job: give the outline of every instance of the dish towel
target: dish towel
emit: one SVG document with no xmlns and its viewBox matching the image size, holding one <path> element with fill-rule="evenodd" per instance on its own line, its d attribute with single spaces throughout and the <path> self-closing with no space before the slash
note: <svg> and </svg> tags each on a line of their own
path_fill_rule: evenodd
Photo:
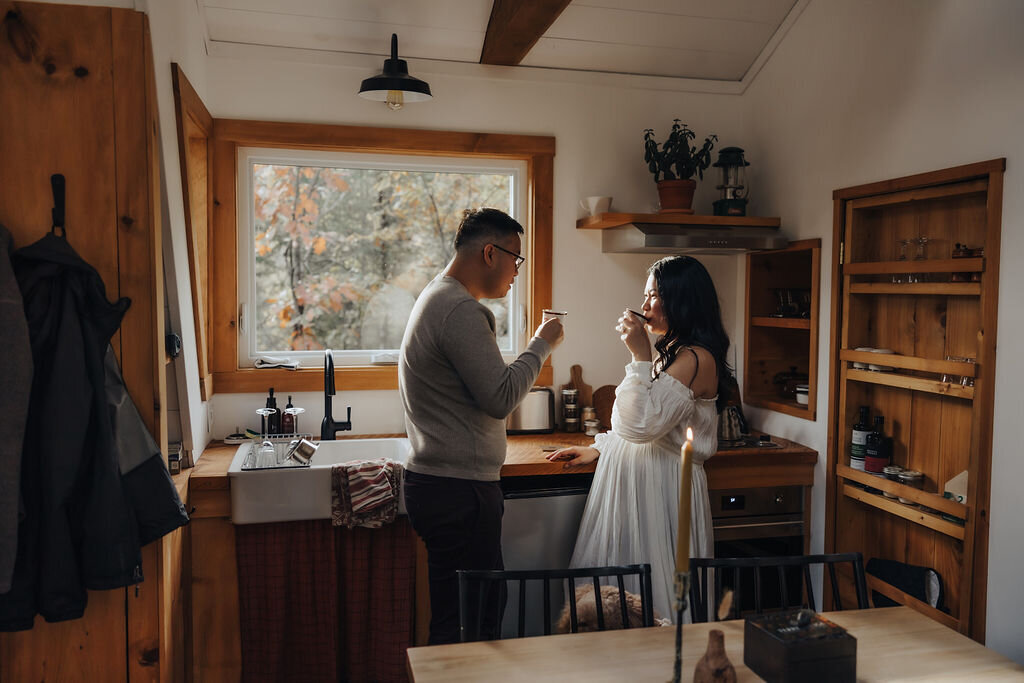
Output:
<svg viewBox="0 0 1024 683">
<path fill-rule="evenodd" d="M 332 522 L 334 526 L 377 528 L 394 521 L 397 514 L 403 468 L 399 463 L 386 459 L 359 461 L 334 465 L 331 470 L 332 490 Z"/>
</svg>

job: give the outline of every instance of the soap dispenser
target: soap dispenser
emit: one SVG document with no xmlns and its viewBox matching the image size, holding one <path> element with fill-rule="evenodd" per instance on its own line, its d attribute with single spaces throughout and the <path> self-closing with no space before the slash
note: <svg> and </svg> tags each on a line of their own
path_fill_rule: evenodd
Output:
<svg viewBox="0 0 1024 683">
<path fill-rule="evenodd" d="M 284 413 L 281 417 L 281 434 L 296 434 L 295 421 L 295 414 L 289 409 L 293 408 L 291 395 L 289 396 Z"/>
<path fill-rule="evenodd" d="M 274 389 L 270 387 L 268 397 L 266 403 L 266 408 L 270 409 L 274 409 L 275 412 L 270 414 L 266 417 L 266 432 L 269 434 L 281 434 L 281 411 L 278 409 L 274 395 Z"/>
</svg>

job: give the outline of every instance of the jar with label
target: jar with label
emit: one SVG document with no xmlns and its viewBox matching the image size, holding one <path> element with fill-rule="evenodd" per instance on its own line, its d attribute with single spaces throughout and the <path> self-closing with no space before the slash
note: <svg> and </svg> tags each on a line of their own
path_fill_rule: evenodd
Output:
<svg viewBox="0 0 1024 683">
<path fill-rule="evenodd" d="M 579 418 L 573 417 L 575 418 L 566 418 L 564 421 L 564 428 L 566 432 L 572 433 L 579 432 L 580 428 L 580 423 Z"/>
<path fill-rule="evenodd" d="M 563 418 L 579 418 L 579 406 L 575 404 L 565 404 L 563 407 Z"/>
<path fill-rule="evenodd" d="M 561 391 L 563 405 L 578 405 L 578 390 L 574 388 L 563 388 Z"/>
</svg>

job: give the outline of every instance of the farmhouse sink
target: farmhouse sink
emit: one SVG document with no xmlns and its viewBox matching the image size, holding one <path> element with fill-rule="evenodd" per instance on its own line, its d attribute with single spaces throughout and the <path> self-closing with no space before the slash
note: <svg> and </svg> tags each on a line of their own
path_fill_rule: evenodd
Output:
<svg viewBox="0 0 1024 683">
<path fill-rule="evenodd" d="M 411 451 L 408 438 L 377 438 L 373 439 L 349 439 L 334 441 L 321 441 L 308 467 L 292 467 L 273 469 L 243 470 L 242 465 L 254 443 L 243 444 L 239 446 L 228 470 L 232 509 L 232 521 L 236 524 L 244 524 L 317 519 L 329 519 L 331 515 L 331 466 L 347 462 L 385 458 L 404 465 Z M 399 514 L 405 514 L 404 500 L 399 497 Z"/>
</svg>

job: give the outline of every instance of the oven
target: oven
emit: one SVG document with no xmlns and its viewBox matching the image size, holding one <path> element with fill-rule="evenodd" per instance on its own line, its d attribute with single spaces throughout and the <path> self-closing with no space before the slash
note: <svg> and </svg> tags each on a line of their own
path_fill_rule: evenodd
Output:
<svg viewBox="0 0 1024 683">
<path fill-rule="evenodd" d="M 804 553 L 804 503 L 803 486 L 779 486 L 708 491 L 709 495 L 714 535 L 714 552 L 716 558 L 800 555 Z M 762 570 L 762 598 L 765 605 L 782 605 L 776 569 Z M 742 603 L 739 607 L 742 612 L 754 608 L 754 573 L 748 570 L 741 577 L 740 595 Z M 798 571 L 786 571 L 788 596 L 801 595 L 801 577 Z M 733 588 L 734 578 L 731 571 L 724 571 L 720 577 L 723 587 Z"/>
</svg>

